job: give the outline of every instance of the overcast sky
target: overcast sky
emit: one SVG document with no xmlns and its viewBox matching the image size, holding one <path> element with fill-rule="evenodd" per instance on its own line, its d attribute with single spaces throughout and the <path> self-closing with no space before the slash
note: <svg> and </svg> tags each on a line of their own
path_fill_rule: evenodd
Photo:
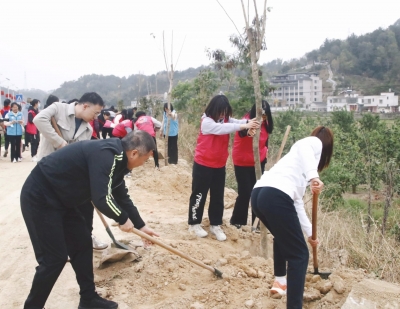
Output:
<svg viewBox="0 0 400 309">
<path fill-rule="evenodd" d="M 25 87 L 46 90 L 56 89 L 65 81 L 75 80 L 86 74 L 94 74 L 126 76 L 140 72 L 149 75 L 165 69 L 162 51 L 162 33 L 164 30 L 169 55 L 170 53 L 172 30 L 174 34 L 173 55 L 175 63 L 183 43 L 183 49 L 176 69 L 181 70 L 210 63 L 205 53 L 205 48 L 231 50 L 228 37 L 237 31 L 216 0 L 35 0 L 0 0 L 0 86 L 20 89 Z M 273 8 L 267 16 L 266 42 L 268 49 L 262 53 L 260 64 L 279 58 L 286 60 L 299 57 L 321 45 L 326 38 L 344 39 L 352 33 L 359 35 L 370 32 L 380 27 L 386 28 L 400 18 L 400 1 L 396 0 L 329 0 L 269 0 L 266 5 Z M 240 31 L 244 28 L 244 19 L 240 0 L 219 0 Z M 257 0 L 261 12 L 264 1 Z"/>
</svg>

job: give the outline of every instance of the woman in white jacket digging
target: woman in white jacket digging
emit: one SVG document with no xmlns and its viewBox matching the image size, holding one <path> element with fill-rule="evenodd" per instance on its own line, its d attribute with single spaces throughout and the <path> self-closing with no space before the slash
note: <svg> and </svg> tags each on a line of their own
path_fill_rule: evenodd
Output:
<svg viewBox="0 0 400 309">
<path fill-rule="evenodd" d="M 287 286 L 287 308 L 293 309 L 302 308 L 304 286 L 309 257 L 309 252 L 302 231 L 305 233 L 311 246 L 317 246 L 319 240 L 311 240 L 312 227 L 304 209 L 303 198 L 307 185 L 311 183 L 311 192 L 320 193 L 323 187 L 323 183 L 319 178 L 319 172 L 328 167 L 333 151 L 333 132 L 327 127 L 319 126 L 312 131 L 311 136 L 300 140 L 295 143 L 288 154 L 283 157 L 280 161 L 260 178 L 253 189 L 251 200 L 253 211 L 269 230 L 274 237 L 274 269 L 275 281 L 270 293 L 286 294 Z"/>
</svg>

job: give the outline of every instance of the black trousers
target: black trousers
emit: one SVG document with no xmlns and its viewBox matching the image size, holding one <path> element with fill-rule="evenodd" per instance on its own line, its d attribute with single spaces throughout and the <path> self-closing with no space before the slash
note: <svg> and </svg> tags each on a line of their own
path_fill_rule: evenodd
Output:
<svg viewBox="0 0 400 309">
<path fill-rule="evenodd" d="M 113 128 L 104 128 L 104 126 L 101 130 L 102 138 L 105 139 L 107 138 L 107 134 L 111 139 L 113 136 L 112 134 Z"/>
<path fill-rule="evenodd" d="M 10 141 L 11 147 L 11 154 L 10 159 L 11 157 L 11 163 L 14 159 L 17 160 L 21 157 L 21 140 L 22 136 L 20 135 L 8 135 L 8 140 Z"/>
<path fill-rule="evenodd" d="M 237 181 L 238 187 L 238 194 L 230 221 L 231 224 L 247 225 L 248 213 L 248 208 L 249 206 L 251 193 L 256 182 L 255 168 L 251 166 L 250 167 L 238 166 L 234 165 L 235 176 Z M 265 167 L 267 161 L 265 158 L 261 163 L 261 167 L 262 173 L 264 173 Z M 253 224 L 256 217 L 252 210 L 252 222 Z"/>
<path fill-rule="evenodd" d="M 30 146 L 28 145 L 31 141 L 30 142 L 31 134 L 27 133 L 26 130 L 27 126 L 25 124 L 24 128 L 25 130 L 25 134 L 24 145 L 26 146 Z"/>
<path fill-rule="evenodd" d="M 177 164 L 178 162 L 178 144 L 177 146 L 178 139 L 178 135 L 174 136 L 168 136 L 168 163 L 171 164 Z"/>
<path fill-rule="evenodd" d="M 295 209 L 293 200 L 285 193 L 275 188 L 267 187 L 262 187 L 253 189 L 251 197 L 251 204 L 254 212 L 269 230 L 274 237 L 274 242 L 273 246 L 274 252 L 274 272 L 275 276 L 286 276 L 286 261 L 287 263 L 287 309 L 302 309 L 305 280 L 309 257 L 309 253 L 301 228 L 297 213 Z"/>
<path fill-rule="evenodd" d="M 69 256 L 71 260 L 71 264 L 76 274 L 77 281 L 80 287 L 80 294 L 82 299 L 89 300 L 95 296 L 95 290 L 92 261 L 93 257 L 91 233 L 80 211 L 65 208 L 51 192 L 50 188 L 42 184 L 46 183 L 37 165 L 27 179 L 21 191 L 21 208 L 38 264 L 29 295 L 23 309 L 42 309 L 49 295 Z"/>
<path fill-rule="evenodd" d="M 153 156 L 155 164 L 155 167 L 159 167 L 159 161 L 158 152 L 156 139 L 157 138 L 153 137 L 154 143 L 155 141 L 156 148 L 153 152 Z"/>
<path fill-rule="evenodd" d="M 223 216 L 224 208 L 225 169 L 225 167 L 219 168 L 212 168 L 204 166 L 194 162 L 193 166 L 192 183 L 192 191 L 189 203 L 189 213 L 188 224 L 191 225 L 200 224 L 202 220 L 206 198 L 209 190 L 210 192 L 210 202 L 208 212 L 210 223 L 212 225 L 221 225 Z"/>
<path fill-rule="evenodd" d="M 5 151 L 8 151 L 9 145 L 10 142 L 7 134 L 7 130 L 5 128 L 4 132 L 5 144 L 4 143 Z"/>
<path fill-rule="evenodd" d="M 25 133 L 25 140 L 28 139 L 29 139 L 29 143 L 31 144 L 31 156 L 33 157 L 37 155 L 38 148 L 40 140 L 40 134 L 35 134 Z"/>
</svg>

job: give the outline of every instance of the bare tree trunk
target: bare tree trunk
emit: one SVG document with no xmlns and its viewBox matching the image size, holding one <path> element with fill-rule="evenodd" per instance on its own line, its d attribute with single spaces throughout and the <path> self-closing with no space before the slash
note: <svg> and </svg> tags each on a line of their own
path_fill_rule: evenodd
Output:
<svg viewBox="0 0 400 309">
<path fill-rule="evenodd" d="M 367 233 L 369 233 L 371 228 L 371 214 L 372 216 L 371 210 L 372 206 L 371 195 L 372 195 L 371 190 L 371 183 L 369 183 L 368 196 L 368 220 L 367 229 Z"/>
<path fill-rule="evenodd" d="M 252 74 L 254 90 L 255 94 L 256 106 L 256 117 L 261 124 L 262 120 L 262 104 L 261 91 L 259 79 L 259 71 L 257 62 L 258 60 L 256 56 L 256 48 L 254 42 L 253 35 L 253 31 L 250 27 L 247 32 L 250 43 L 250 51 L 252 66 Z M 259 151 L 259 146 L 260 130 L 257 131 L 253 138 L 253 150 L 255 165 L 256 179 L 261 179 L 261 169 Z"/>
<path fill-rule="evenodd" d="M 382 220 L 382 235 L 384 235 L 386 231 L 387 220 L 388 218 L 389 212 L 392 202 L 394 191 L 394 174 L 397 169 L 396 164 L 391 160 L 387 163 L 386 168 L 386 184 L 385 197 L 384 214 Z"/>
<path fill-rule="evenodd" d="M 256 1 L 254 0 L 255 19 L 255 23 L 254 27 L 250 27 L 249 18 L 246 14 L 246 10 L 243 1 L 241 0 L 244 17 L 246 24 L 246 31 L 249 43 L 250 51 L 252 75 L 255 96 L 256 112 L 256 117 L 258 121 L 262 122 L 262 99 L 259 78 L 259 71 L 257 62 L 258 62 L 265 32 L 266 16 L 266 6 L 267 0 L 265 0 L 264 5 L 263 17 L 260 21 L 257 10 Z M 262 174 L 261 169 L 259 151 L 259 146 L 260 130 L 257 130 L 253 138 L 253 150 L 255 165 L 256 180 L 260 179 Z M 268 245 L 267 230 L 265 226 L 261 223 L 261 256 L 268 259 Z"/>
<path fill-rule="evenodd" d="M 171 69 L 169 72 L 168 64 L 166 56 L 165 44 L 164 31 L 163 33 L 163 42 L 164 58 L 167 72 L 170 83 L 170 85 L 167 96 L 168 106 L 168 110 L 172 109 L 171 108 L 171 97 L 173 86 L 174 73 L 173 58 L 173 34 L 172 32 L 171 53 Z M 164 145 L 165 149 L 164 150 L 164 154 L 165 166 L 169 165 L 168 164 L 168 140 L 170 125 L 170 118 L 166 114 L 166 119 L 167 123 L 165 132 L 163 133 L 165 134 Z M 165 109 L 164 112 L 165 114 Z"/>
<path fill-rule="evenodd" d="M 164 145 L 165 149 L 164 150 L 164 154 L 165 166 L 169 165 L 168 164 L 168 155 L 169 157 L 168 148 L 168 139 L 170 127 L 170 119 L 166 113 L 166 118 L 167 124 L 165 134 L 165 140 Z M 173 64 L 171 64 L 171 70 L 169 76 L 170 86 L 168 92 L 168 110 L 172 109 L 171 108 L 171 95 L 173 87 L 173 79 L 174 73 Z"/>
</svg>

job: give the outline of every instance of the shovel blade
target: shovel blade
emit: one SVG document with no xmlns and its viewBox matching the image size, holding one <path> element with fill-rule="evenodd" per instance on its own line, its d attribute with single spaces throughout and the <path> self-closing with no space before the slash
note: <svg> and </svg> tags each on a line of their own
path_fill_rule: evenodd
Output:
<svg viewBox="0 0 400 309">
<path fill-rule="evenodd" d="M 319 275 L 322 279 L 327 280 L 331 274 L 330 272 L 320 272 L 319 273 L 318 268 L 314 268 L 314 273 L 312 274 L 317 275 Z"/>
<path fill-rule="evenodd" d="M 132 248 L 131 248 L 125 244 L 122 243 L 116 240 L 109 227 L 107 226 L 106 230 L 108 234 L 112 240 L 116 248 L 118 248 L 126 250 L 132 250 Z"/>
<path fill-rule="evenodd" d="M 115 240 L 116 241 L 113 241 L 114 244 L 116 248 L 127 250 L 132 250 L 132 248 L 129 248 L 129 246 L 120 242 Z"/>
</svg>

